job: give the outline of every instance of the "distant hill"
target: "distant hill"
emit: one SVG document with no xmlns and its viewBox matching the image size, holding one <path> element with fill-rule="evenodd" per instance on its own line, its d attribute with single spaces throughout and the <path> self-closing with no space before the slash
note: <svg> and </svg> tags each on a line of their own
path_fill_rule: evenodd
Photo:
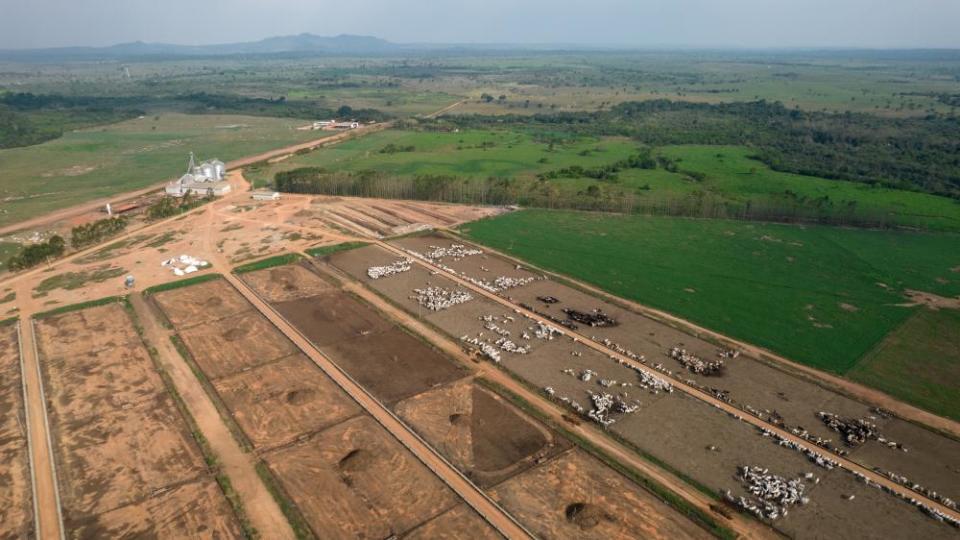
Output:
<svg viewBox="0 0 960 540">
<path fill-rule="evenodd" d="M 327 37 L 304 33 L 297 35 L 272 37 L 253 42 L 191 46 L 174 44 L 134 42 L 102 47 L 69 47 L 38 49 L 16 49 L 0 50 L 0 59 L 10 60 L 33 61 L 68 59 L 102 59 L 148 57 L 184 57 L 237 55 L 299 54 L 381 54 L 406 50 L 408 46 L 396 44 L 372 36 L 342 35 Z"/>
</svg>

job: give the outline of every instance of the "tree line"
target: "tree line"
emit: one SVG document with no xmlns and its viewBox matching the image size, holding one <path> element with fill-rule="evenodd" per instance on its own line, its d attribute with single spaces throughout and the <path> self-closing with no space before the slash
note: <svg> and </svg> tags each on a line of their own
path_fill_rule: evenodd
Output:
<svg viewBox="0 0 960 540">
<path fill-rule="evenodd" d="M 104 239 L 119 233 L 127 227 L 128 221 L 126 217 L 122 216 L 117 216 L 99 220 L 89 223 L 76 226 L 72 228 L 70 241 L 73 248 L 78 249 L 98 243 Z"/>
<path fill-rule="evenodd" d="M 888 213 L 862 210 L 854 201 L 833 201 L 828 197 L 808 198 L 789 191 L 762 199 L 742 201 L 731 200 L 705 190 L 697 190 L 691 194 L 666 198 L 653 198 L 643 195 L 647 188 L 632 189 L 614 182 L 598 182 L 578 191 L 563 190 L 548 179 L 491 177 L 483 178 L 437 175 L 398 176 L 380 171 L 332 171 L 318 167 L 305 167 L 276 173 L 274 183 L 275 190 L 291 193 L 416 200 L 481 205 L 513 205 L 557 209 L 569 209 L 655 215 L 808 223 L 871 227 L 888 227 L 897 225 L 896 218 Z"/>
</svg>

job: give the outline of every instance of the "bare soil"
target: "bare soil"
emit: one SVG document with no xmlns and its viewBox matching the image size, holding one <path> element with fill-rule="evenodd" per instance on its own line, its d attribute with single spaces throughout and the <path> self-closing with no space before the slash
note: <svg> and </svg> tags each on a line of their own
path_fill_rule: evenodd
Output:
<svg viewBox="0 0 960 540">
<path fill-rule="evenodd" d="M 459 540 L 465 538 L 480 540 L 494 540 L 504 538 L 480 516 L 464 504 L 460 504 L 423 524 L 404 536 L 404 540 Z"/>
<path fill-rule="evenodd" d="M 388 330 L 392 326 L 371 309 L 347 294 L 339 292 L 333 292 L 328 294 L 277 303 L 274 307 L 316 345 L 322 347 L 343 341 Z"/>
<path fill-rule="evenodd" d="M 264 459 L 299 508 L 316 534 L 323 538 L 385 538 L 395 534 L 401 535 L 454 506 L 458 501 L 454 494 L 432 473 L 368 416 L 360 416 L 346 421 L 314 435 L 310 440 L 267 454 Z"/>
<path fill-rule="evenodd" d="M 539 537 L 547 539 L 665 538 L 710 538 L 707 533 L 689 521 L 673 519 L 669 508 L 662 502 L 580 451 L 570 451 L 542 465 L 508 480 L 492 490 L 492 496 Z"/>
<path fill-rule="evenodd" d="M 33 515 L 29 463 L 26 435 L 17 336 L 15 325 L 0 326 L 0 538 L 28 538 L 33 530 Z"/>
<path fill-rule="evenodd" d="M 200 286 L 183 287 L 158 293 L 152 296 L 172 324 L 178 328 L 183 328 L 236 315 L 251 309 L 241 296 L 225 281 L 221 279 L 204 283 Z"/>
<path fill-rule="evenodd" d="M 216 483 L 210 478 L 173 487 L 154 497 L 148 498 L 139 503 L 118 508 L 74 523 L 70 537 L 78 539 L 118 538 L 242 538 L 241 532 L 232 516 L 232 511 Z"/>
<path fill-rule="evenodd" d="M 495 394 L 469 380 L 464 380 L 416 395 L 397 404 L 395 408 L 397 414 L 425 439 L 481 487 L 487 488 L 533 465 L 570 447 L 570 443 L 554 434 Z"/>
<path fill-rule="evenodd" d="M 277 446 L 293 440 L 305 433 L 310 433 L 330 426 L 361 412 L 360 407 L 348 397 L 306 357 L 299 353 L 273 363 L 258 367 L 217 381 L 214 386 L 234 418 L 254 445 L 258 448 Z"/>
<path fill-rule="evenodd" d="M 121 530 L 132 525 L 161 530 L 172 523 L 167 521 L 172 510 L 158 511 L 157 521 L 151 521 L 153 497 L 176 486 L 195 481 L 207 473 L 205 462 L 182 417 L 167 392 L 141 342 L 138 348 L 126 338 L 134 331 L 131 320 L 120 305 L 112 304 L 42 319 L 37 325 L 41 367 L 44 375 L 67 536 L 96 536 L 104 530 Z M 213 507 L 204 510 L 210 523 L 228 523 L 236 531 L 235 517 L 220 492 L 219 514 Z M 87 332 L 96 334 L 101 339 L 80 341 L 80 347 L 64 352 L 55 337 L 70 332 Z"/>
<path fill-rule="evenodd" d="M 290 355 L 297 351 L 295 346 L 283 336 L 259 313 L 249 311 L 223 319 L 195 325 L 185 329 L 178 328 L 180 334 L 196 361 L 207 377 L 213 380 L 259 366 Z"/>
<path fill-rule="evenodd" d="M 363 336 L 350 340 L 346 340 L 321 350 L 382 402 L 391 403 L 422 392 L 435 386 L 461 378 L 468 374 L 465 369 L 436 350 L 398 327 L 382 333 Z"/>
<path fill-rule="evenodd" d="M 314 296 L 332 290 L 332 284 L 318 276 L 309 269 L 299 264 L 292 264 L 243 274 L 242 279 L 267 301 L 273 303 L 282 302 L 299 298 Z"/>
</svg>

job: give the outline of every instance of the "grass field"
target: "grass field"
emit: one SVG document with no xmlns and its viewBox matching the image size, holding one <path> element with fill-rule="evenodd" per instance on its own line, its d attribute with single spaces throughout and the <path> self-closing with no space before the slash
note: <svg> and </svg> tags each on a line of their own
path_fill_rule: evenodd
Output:
<svg viewBox="0 0 960 540">
<path fill-rule="evenodd" d="M 924 308 L 904 306 L 903 289 L 917 289 L 944 296 L 960 296 L 960 275 L 952 270 L 960 266 L 960 235 L 883 231 L 703 220 L 526 210 L 468 224 L 462 228 L 468 237 L 545 268 L 567 274 L 618 295 L 675 314 L 712 329 L 773 350 L 799 362 L 844 375 L 893 330 Z M 857 367 L 855 378 L 882 388 L 902 385 L 901 374 L 884 366 L 903 364 L 919 379 L 952 381 L 954 402 L 960 373 L 958 363 L 940 362 L 945 368 L 934 376 L 923 364 L 909 364 L 915 357 L 886 356 Z M 940 324 L 939 331 L 960 334 L 960 318 L 949 318 Z M 910 341 L 924 338 L 908 327 L 904 334 Z M 922 403 L 912 390 L 904 389 L 905 399 Z"/>
<path fill-rule="evenodd" d="M 3 212 L 0 216 L 0 225 L 12 223 L 47 212 L 87 201 L 145 187 L 182 174 L 186 167 L 189 152 L 193 151 L 201 159 L 217 157 L 225 161 L 318 137 L 315 132 L 292 129 L 305 123 L 301 120 L 219 115 L 186 115 L 173 113 L 136 119 L 107 126 L 66 133 L 62 138 L 31 147 L 0 150 L 0 162 L 3 172 L 0 176 L 0 198 L 4 199 Z"/>
<path fill-rule="evenodd" d="M 802 197 L 810 201 L 827 197 L 830 205 L 839 211 L 853 201 L 857 215 L 877 216 L 903 226 L 943 230 L 960 231 L 960 202 L 943 197 L 774 171 L 750 157 L 750 150 L 742 147 L 716 146 L 670 146 L 656 149 L 659 153 L 679 161 L 680 174 L 661 169 L 620 171 L 617 182 L 604 182 L 587 178 L 561 178 L 550 181 L 560 196 L 575 197 L 594 184 L 605 190 L 624 189 L 635 194 L 638 208 L 668 206 L 674 202 L 694 199 L 709 200 L 711 204 L 760 205 L 789 207 Z M 613 163 L 636 152 L 638 146 L 626 138 L 585 138 L 552 147 L 524 132 L 468 130 L 457 133 L 445 133 L 390 130 L 291 158 L 275 164 L 248 171 L 247 177 L 262 185 L 271 181 L 277 172 L 310 166 L 346 171 L 375 170 L 405 177 L 427 174 L 484 179 L 491 176 L 527 179 L 533 187 L 536 174 L 575 165 L 589 168 Z M 413 151 L 380 153 L 390 144 L 400 147 L 413 147 Z M 695 180 L 685 172 L 703 173 L 703 180 Z M 795 194 L 795 198 L 784 197 L 787 190 Z"/>
<path fill-rule="evenodd" d="M 872 351 L 865 356 L 847 375 L 852 379 L 877 388 L 893 396 L 909 401 L 938 414 L 960 421 L 960 311 L 921 309 L 890 334 Z"/>
</svg>

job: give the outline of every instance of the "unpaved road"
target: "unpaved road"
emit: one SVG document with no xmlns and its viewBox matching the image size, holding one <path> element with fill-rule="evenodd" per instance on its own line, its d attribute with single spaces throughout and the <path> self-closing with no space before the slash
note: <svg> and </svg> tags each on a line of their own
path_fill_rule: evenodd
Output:
<svg viewBox="0 0 960 540">
<path fill-rule="evenodd" d="M 45 402 L 38 358 L 36 354 L 34 334 L 32 320 L 26 317 L 20 324 L 20 342 L 25 390 L 26 413 L 30 444 L 29 448 L 34 498 L 36 537 L 45 540 L 61 540 L 64 535 L 57 480 Z"/>
<path fill-rule="evenodd" d="M 238 494 L 250 523 L 265 538 L 286 540 L 295 538 L 294 533 L 282 511 L 257 474 L 252 456 L 243 451 L 228 429 L 216 408 L 200 383 L 170 340 L 172 333 L 159 322 L 155 313 L 140 294 L 131 294 L 129 298 L 144 330 L 145 337 L 158 353 L 158 359 L 168 374 L 187 408 L 218 459 L 224 473 L 228 476 L 233 487 Z"/>
<path fill-rule="evenodd" d="M 237 277 L 227 271 L 224 276 L 247 300 L 373 417 L 378 422 L 453 490 L 456 494 L 476 511 L 502 534 L 510 539 L 533 538 L 524 528 L 422 440 L 414 434 L 395 416 L 321 353 L 303 336 Z M 229 269 L 229 263 L 222 258 L 213 264 Z"/>
<path fill-rule="evenodd" d="M 476 362 L 448 337 L 441 334 L 411 315 L 388 302 L 368 288 L 343 273 L 337 273 L 336 278 L 349 281 L 343 288 L 367 301 L 396 322 L 412 330 L 440 349 L 480 372 L 485 379 L 496 383 L 521 397 L 560 426 L 588 440 L 619 462 L 633 468 L 658 483 L 665 486 L 707 514 L 716 516 L 721 523 L 735 531 L 741 538 L 748 539 L 777 538 L 778 534 L 759 522 L 732 510 L 728 517 L 719 514 L 711 508 L 718 502 L 666 471 L 641 458 L 633 451 L 614 441 L 590 424 L 573 425 L 565 420 L 566 411 L 540 394 L 532 391 L 488 362 Z"/>
<path fill-rule="evenodd" d="M 676 378 L 654 370 L 647 366 L 594 341 L 588 336 L 572 330 L 564 329 L 566 336 L 578 338 L 582 344 L 619 361 L 658 378 L 668 381 L 674 388 L 740 419 L 755 427 L 765 429 L 803 448 L 830 458 L 843 468 L 858 473 L 896 493 L 921 501 L 928 506 L 956 519 L 960 520 L 960 513 L 897 483 L 873 471 L 834 453 L 814 445 L 788 431 L 739 409 Z M 430 271 L 446 277 L 479 296 L 486 298 L 546 325 L 554 325 L 551 321 L 506 299 L 479 287 L 468 281 L 422 259 L 412 256 L 405 250 L 379 240 L 373 243 L 401 257 L 410 258 Z"/>
</svg>

